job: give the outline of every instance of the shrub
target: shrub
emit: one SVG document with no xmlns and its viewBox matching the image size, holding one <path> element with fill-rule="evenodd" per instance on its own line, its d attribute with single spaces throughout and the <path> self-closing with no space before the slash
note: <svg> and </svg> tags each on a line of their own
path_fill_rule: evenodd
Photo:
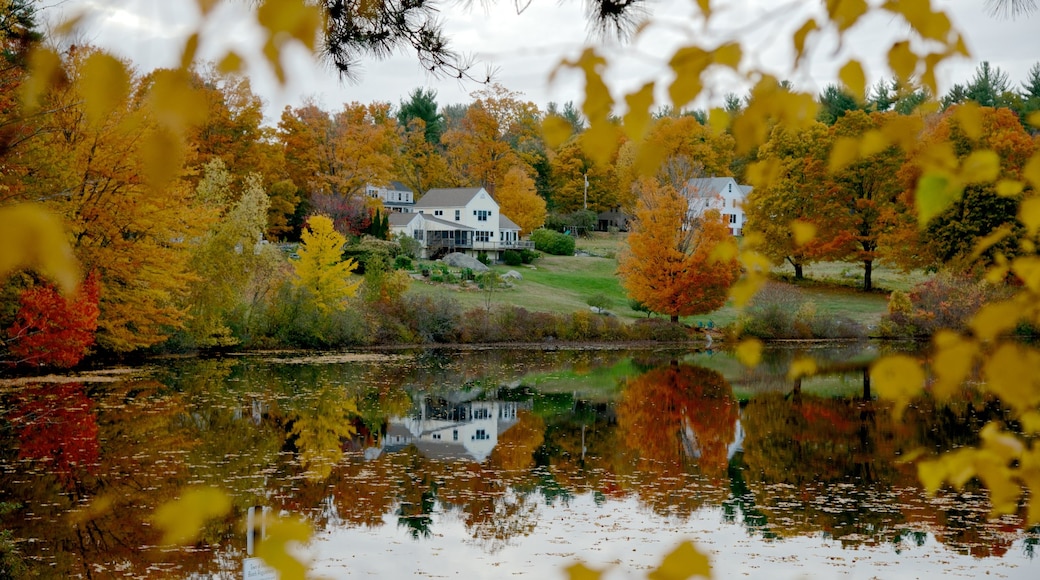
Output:
<svg viewBox="0 0 1040 580">
<path fill-rule="evenodd" d="M 602 293 L 597 293 L 587 298 L 586 302 L 589 306 L 602 311 L 608 309 L 612 305 L 612 301 L 609 297 Z"/>
<path fill-rule="evenodd" d="M 503 261 L 506 265 L 513 266 L 517 266 L 522 265 L 523 261 L 521 253 L 515 250 L 505 250 L 502 255 Z"/>
<path fill-rule="evenodd" d="M 419 259 L 421 248 L 421 242 L 412 237 L 399 232 L 394 239 L 400 246 L 402 255 L 415 259 Z"/>
<path fill-rule="evenodd" d="M 480 251 L 482 252 L 478 252 L 477 260 L 486 266 L 490 265 L 490 260 L 486 252 Z"/>
<path fill-rule="evenodd" d="M 534 243 L 536 249 L 552 255 L 574 255 L 575 241 L 571 236 L 546 229 L 541 228 L 531 233 L 531 239 Z"/>
<path fill-rule="evenodd" d="M 665 342 L 678 342 L 690 340 L 689 329 L 683 325 L 674 323 L 667 319 L 661 318 L 648 318 L 638 320 L 632 323 L 629 330 L 630 335 L 633 340 L 660 341 Z"/>
<path fill-rule="evenodd" d="M 395 258 L 402 252 L 402 247 L 398 242 L 377 239 L 370 236 L 364 236 L 357 241 L 344 247 L 343 252 L 343 259 L 352 258 L 358 261 L 358 267 L 354 273 L 363 274 L 368 265 L 375 260 L 380 260 L 384 266 L 388 268 L 395 262 Z"/>
<path fill-rule="evenodd" d="M 880 327 L 881 333 L 888 336 L 929 336 L 940 329 L 965 330 L 968 321 L 984 303 L 997 297 L 998 291 L 985 283 L 944 272 L 936 275 L 931 279 L 914 287 L 909 293 L 894 292 L 890 295 L 887 314 L 883 317 Z"/>
<path fill-rule="evenodd" d="M 628 302 L 629 308 L 636 312 L 646 313 L 648 319 L 653 313 L 650 307 L 638 300 L 634 299 L 630 299 Z"/>
<path fill-rule="evenodd" d="M 407 270 L 409 271 L 413 269 L 413 261 L 411 257 L 407 255 L 402 254 L 397 256 L 394 261 L 394 269 L 401 270 Z"/>
<path fill-rule="evenodd" d="M 798 289 L 790 285 L 770 282 L 766 284 L 752 300 L 745 312 L 738 322 L 741 334 L 765 339 L 790 338 L 795 336 L 795 313 L 799 311 L 804 301 Z"/>
<path fill-rule="evenodd" d="M 521 259 L 523 264 L 531 264 L 539 255 L 536 251 L 526 248 L 525 248 L 520 251 Z"/>
</svg>

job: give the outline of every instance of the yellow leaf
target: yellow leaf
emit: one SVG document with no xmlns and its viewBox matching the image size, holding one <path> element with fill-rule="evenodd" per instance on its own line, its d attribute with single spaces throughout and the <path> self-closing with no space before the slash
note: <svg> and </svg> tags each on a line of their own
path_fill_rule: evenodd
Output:
<svg viewBox="0 0 1040 580">
<path fill-rule="evenodd" d="M 705 17 L 706 21 L 710 17 L 711 13 L 711 0 L 696 0 L 696 3 L 701 12 Z"/>
<path fill-rule="evenodd" d="M 1019 221 L 1026 227 L 1030 237 L 1035 236 L 1040 226 L 1040 197 L 1033 196 L 1025 199 L 1020 204 L 1018 215 Z"/>
<path fill-rule="evenodd" d="M 943 12 L 933 12 L 929 0 L 890 0 L 883 5 L 884 9 L 903 15 L 906 20 L 922 37 L 942 42 L 946 41 L 948 35 L 952 27 L 949 19 Z"/>
<path fill-rule="evenodd" d="M 708 125 L 715 134 L 724 134 L 729 127 L 731 119 L 730 113 L 724 109 L 716 107 L 709 110 L 708 117 Z"/>
<path fill-rule="evenodd" d="M 157 130 L 149 134 L 143 139 L 141 155 L 146 179 L 151 188 L 160 189 L 170 183 L 178 174 L 185 151 L 185 145 L 177 136 L 168 131 Z"/>
<path fill-rule="evenodd" d="M 15 204 L 0 207 L 0 248 L 5 248 L 0 253 L 0 283 L 17 270 L 32 269 L 53 282 L 66 294 L 70 294 L 75 290 L 80 277 L 78 263 L 66 239 L 61 220 L 41 206 L 34 204 Z"/>
<path fill-rule="evenodd" d="M 961 178 L 964 183 L 988 183 L 996 180 L 1000 172 L 1000 159 L 997 153 L 991 150 L 978 150 L 973 152 L 964 160 L 961 173 Z"/>
<path fill-rule="evenodd" d="M 736 357 L 744 366 L 753 368 L 759 364 L 764 346 L 761 340 L 750 338 L 741 341 L 737 346 L 735 350 Z"/>
<path fill-rule="evenodd" d="M 919 145 L 919 136 L 923 127 L 923 119 L 919 116 L 899 115 L 891 118 L 887 118 L 881 129 L 886 141 L 891 144 L 897 145 L 905 151 L 912 151 Z M 954 158 L 954 164 L 957 162 Z"/>
<path fill-rule="evenodd" d="M 800 247 L 812 241 L 816 237 L 817 228 L 814 224 L 796 219 L 791 222 L 790 226 L 793 236 L 794 242 L 796 247 Z"/>
<path fill-rule="evenodd" d="M 229 51 L 219 62 L 217 66 L 219 72 L 226 74 L 232 74 L 240 72 L 243 68 L 244 62 L 243 58 L 237 53 L 233 51 Z"/>
<path fill-rule="evenodd" d="M 148 94 L 153 110 L 163 125 L 176 132 L 181 132 L 206 120 L 208 112 L 207 102 L 201 91 L 194 90 L 188 71 L 166 69 L 157 71 L 153 76 L 153 83 Z"/>
<path fill-rule="evenodd" d="M 1019 417 L 1019 421 L 1025 434 L 1040 434 L 1040 412 L 1033 410 L 1031 410 L 1024 413 Z"/>
<path fill-rule="evenodd" d="M 728 239 L 719 243 L 713 248 L 709 257 L 712 262 L 727 262 L 736 258 L 738 254 L 738 249 L 736 241 L 732 239 Z"/>
<path fill-rule="evenodd" d="M 625 97 L 628 109 L 623 119 L 623 125 L 625 133 L 631 140 L 639 140 L 643 137 L 652 118 L 650 109 L 654 101 L 654 83 L 650 82 L 644 85 L 640 90 Z"/>
<path fill-rule="evenodd" d="M 891 144 L 885 134 L 881 130 L 872 129 L 863 134 L 860 141 L 859 156 L 865 158 L 881 152 L 888 148 Z"/>
<path fill-rule="evenodd" d="M 645 143 L 638 151 L 633 165 L 636 175 L 650 176 L 656 174 L 664 160 L 668 152 L 666 148 L 656 143 Z M 584 137 L 586 131 L 581 135 Z"/>
<path fill-rule="evenodd" d="M 60 57 L 56 52 L 48 48 L 37 47 L 31 51 L 28 62 L 30 74 L 21 84 L 21 101 L 28 111 L 34 111 L 39 104 L 39 100 L 45 91 L 62 83 L 66 80 Z"/>
<path fill-rule="evenodd" d="M 763 276 L 748 276 L 737 281 L 730 289 L 729 295 L 733 300 L 735 306 L 742 309 L 758 291 L 766 281 Z"/>
<path fill-rule="evenodd" d="M 275 516 L 269 514 L 264 516 L 268 520 L 266 525 L 267 535 L 257 548 L 256 553 L 270 567 L 278 571 L 280 580 L 305 580 L 307 569 L 306 565 L 298 560 L 288 549 L 291 543 L 303 544 L 310 540 L 312 532 L 311 526 L 302 520 Z"/>
<path fill-rule="evenodd" d="M 948 470 L 941 459 L 935 460 L 922 461 L 918 463 L 918 477 L 928 495 L 934 495 L 941 487 L 947 478 Z"/>
<path fill-rule="evenodd" d="M 1035 190 L 1040 191 L 1040 151 L 1032 155 L 1023 168 L 1022 173 L 1023 178 L 1030 182 Z"/>
<path fill-rule="evenodd" d="M 748 181 L 752 185 L 757 188 L 769 188 L 779 176 L 783 168 L 777 159 L 772 159 L 756 161 L 749 164 L 746 172 Z"/>
<path fill-rule="evenodd" d="M 129 93 L 130 87 L 130 76 L 124 64 L 114 57 L 102 52 L 94 52 L 87 59 L 82 68 L 82 85 L 84 89 L 84 111 L 87 118 L 91 123 L 99 123 L 108 117 L 116 108 L 124 103 Z"/>
<path fill-rule="evenodd" d="M 719 65 L 728 67 L 735 70 L 739 67 L 740 62 L 742 58 L 742 49 L 740 44 L 735 42 L 730 42 L 722 45 L 715 49 L 713 56 L 714 63 Z"/>
<path fill-rule="evenodd" d="M 787 380 L 796 380 L 806 376 L 810 376 L 816 373 L 818 368 L 814 359 L 808 356 L 800 355 L 793 360 L 788 368 L 787 375 Z"/>
<path fill-rule="evenodd" d="M 978 338 L 983 341 L 991 341 L 1001 334 L 1013 329 L 1018 324 L 1020 313 L 1020 305 L 1013 301 L 1007 301 L 993 302 L 983 305 L 974 316 L 970 322 L 970 326 Z"/>
<path fill-rule="evenodd" d="M 87 15 L 86 9 L 80 9 L 77 13 L 59 23 L 54 30 L 54 34 L 57 36 L 65 36 L 73 33 L 77 27 L 81 24 Z"/>
<path fill-rule="evenodd" d="M 969 101 L 957 106 L 954 111 L 953 115 L 960 127 L 971 140 L 979 139 L 983 133 L 983 122 L 981 109 L 977 103 Z"/>
<path fill-rule="evenodd" d="M 919 178 L 915 192 L 915 206 L 917 211 L 919 227 L 924 227 L 931 219 L 944 211 L 960 198 L 963 190 L 961 185 L 947 174 L 940 171 L 932 171 L 924 174 Z"/>
<path fill-rule="evenodd" d="M 1033 127 L 1040 128 L 1040 111 L 1033 111 L 1027 115 L 1027 124 Z"/>
<path fill-rule="evenodd" d="M 558 115 L 547 115 L 543 121 L 542 126 L 542 132 L 547 145 L 552 149 L 556 149 L 563 145 L 571 135 L 573 131 L 572 125 L 565 119 Z"/>
<path fill-rule="evenodd" d="M 567 575 L 570 580 L 599 580 L 602 576 L 602 571 L 589 568 L 580 562 L 564 568 Z"/>
<path fill-rule="evenodd" d="M 990 248 L 994 245 L 998 243 L 1012 233 L 1012 227 L 1008 224 L 1004 224 L 988 235 L 982 238 L 977 241 L 971 255 L 971 260 L 974 261 Z"/>
<path fill-rule="evenodd" d="M 154 524 L 164 531 L 161 543 L 183 545 L 194 542 L 201 532 L 206 520 L 225 516 L 231 510 L 231 501 L 227 494 L 219 489 L 206 487 L 186 489 L 179 499 L 165 503 L 157 509 L 153 517 Z"/>
<path fill-rule="evenodd" d="M 1011 269 L 1021 280 L 1024 285 L 1034 292 L 1040 292 L 1040 257 L 1029 255 L 1022 255 L 1014 259 L 1011 264 Z M 1021 245 L 1026 246 L 1026 240 Z"/>
<path fill-rule="evenodd" d="M 945 329 L 940 331 L 933 336 L 933 343 L 936 348 L 932 364 L 936 378 L 932 388 L 936 397 L 941 401 L 951 398 L 968 377 L 974 365 L 979 346 L 973 341 L 961 337 L 958 333 Z"/>
<path fill-rule="evenodd" d="M 990 518 L 1005 514 L 1013 514 L 1018 511 L 1019 499 L 1022 493 L 1021 485 L 1011 477 L 1008 469 L 979 470 L 979 476 L 989 491 L 991 507 Z"/>
<path fill-rule="evenodd" d="M 879 397 L 893 401 L 895 406 L 894 411 L 896 417 L 900 416 L 910 400 L 923 390 L 925 382 L 925 374 L 917 360 L 905 355 L 890 355 L 880 359 L 871 366 L 870 372 L 871 382 L 876 386 Z"/>
<path fill-rule="evenodd" d="M 853 137 L 839 137 L 834 142 L 830 154 L 828 165 L 828 170 L 833 173 L 841 170 L 857 159 L 860 147 L 859 140 Z"/>
<path fill-rule="evenodd" d="M 680 544 L 670 553 L 666 555 L 659 568 L 650 572 L 646 577 L 652 580 L 683 580 L 698 576 L 711 579 L 711 564 L 707 556 L 701 552 L 689 541 L 685 541 Z"/>
<path fill-rule="evenodd" d="M 826 4 L 831 19 L 837 26 L 839 31 L 843 32 L 853 26 L 868 10 L 868 6 L 865 0 L 827 0 Z"/>
<path fill-rule="evenodd" d="M 711 55 L 699 47 L 693 46 L 686 46 L 678 49 L 669 62 L 669 66 L 674 73 L 675 77 L 668 90 L 671 102 L 676 109 L 681 109 L 699 95 L 703 87 L 700 77 L 705 68 L 711 64 Z"/>
<path fill-rule="evenodd" d="M 199 41 L 199 35 L 197 31 L 187 38 L 181 57 L 181 68 L 186 70 L 190 69 L 197 53 Z"/>
<path fill-rule="evenodd" d="M 1035 410 L 1040 400 L 1040 384 L 1036 369 L 1040 368 L 1040 352 L 1027 346 L 1014 343 L 1006 343 L 1000 345 L 986 360 L 983 367 L 985 382 L 985 388 L 1000 397 L 1003 402 L 1020 412 Z"/>
<path fill-rule="evenodd" d="M 298 41 L 312 51 L 315 47 L 323 17 L 319 6 L 310 4 L 305 0 L 264 0 L 257 10 L 257 22 L 269 32 L 271 38 L 279 43 L 285 42 L 280 36 L 286 35 Z"/>
<path fill-rule="evenodd" d="M 839 78 L 848 90 L 858 101 L 862 100 L 865 93 L 866 85 L 866 77 L 862 66 L 857 60 L 849 60 L 839 71 Z"/>
<path fill-rule="evenodd" d="M 917 64 L 917 57 L 910 47 L 909 41 L 901 41 L 893 44 L 888 54 L 888 60 L 889 66 L 898 79 L 904 82 L 908 82 L 914 74 Z"/>
<path fill-rule="evenodd" d="M 1006 179 L 1001 179 L 996 184 L 996 193 L 1001 196 L 1008 197 L 1016 196 L 1023 191 L 1025 185 L 1021 181 Z"/>
<path fill-rule="evenodd" d="M 796 66 L 803 56 L 805 51 L 805 46 L 808 35 L 814 31 L 818 30 L 819 27 L 815 19 L 809 19 L 795 32 L 792 38 L 796 54 Z"/>
</svg>

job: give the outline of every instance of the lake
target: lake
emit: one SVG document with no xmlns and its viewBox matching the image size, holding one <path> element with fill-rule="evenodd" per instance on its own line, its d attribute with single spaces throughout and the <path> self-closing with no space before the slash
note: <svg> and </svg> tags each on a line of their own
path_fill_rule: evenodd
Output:
<svg viewBox="0 0 1040 580">
<path fill-rule="evenodd" d="M 998 404 L 980 398 L 942 407 L 920 402 L 896 422 L 887 404 L 864 396 L 861 374 L 806 380 L 797 393 L 782 376 L 787 363 L 802 351 L 822 360 L 866 360 L 889 347 L 864 343 L 769 349 L 760 369 L 746 370 L 725 352 L 657 349 L 488 348 L 320 353 L 269 352 L 218 358 L 168 358 L 135 367 L 100 369 L 68 376 L 3 381 L 0 387 L 0 577 L 85 578 L 242 578 L 244 567 L 258 566 L 249 550 L 269 529 L 247 538 L 245 523 L 267 513 L 304 517 L 313 530 L 310 542 L 296 551 L 317 578 L 565 577 L 577 561 L 609 578 L 643 578 L 684 540 L 709 555 L 715 578 L 1040 578 L 1040 528 L 1027 529 L 1019 515 L 990 519 L 987 495 L 977 484 L 927 497 L 918 484 L 915 467 L 899 458 L 918 449 L 930 454 L 975 443 L 983 423 L 1005 418 Z M 161 544 L 155 510 L 199 485 L 222 489 L 231 499 L 230 513 L 206 520 L 199 538 L 188 547 Z"/>
</svg>

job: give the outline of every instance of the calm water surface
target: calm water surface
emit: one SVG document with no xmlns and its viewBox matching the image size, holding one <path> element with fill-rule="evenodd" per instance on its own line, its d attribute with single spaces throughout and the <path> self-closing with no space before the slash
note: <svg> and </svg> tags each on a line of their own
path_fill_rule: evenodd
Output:
<svg viewBox="0 0 1040 580">
<path fill-rule="evenodd" d="M 136 369 L 111 369 L 54 380 L 5 381 L 0 390 L 0 547 L 17 557 L 0 561 L 19 578 L 240 578 L 248 555 L 244 526 L 250 511 L 303 515 L 314 527 L 313 541 L 300 551 L 318 577 L 566 578 L 565 569 L 579 560 L 613 578 L 643 578 L 681 541 L 690 540 L 710 555 L 716 578 L 1039 578 L 1038 529 L 1027 529 L 1017 515 L 989 520 L 986 492 L 976 486 L 927 498 L 918 486 L 913 466 L 897 460 L 916 448 L 930 453 L 976 442 L 979 427 L 1003 416 L 996 404 L 982 400 L 912 408 L 900 422 L 893 421 L 887 405 L 864 397 L 860 375 L 808 382 L 795 394 L 781 377 L 792 350 L 770 351 L 762 368 L 748 372 L 723 353 L 657 350 L 490 350 L 299 354 L 273 353 L 215 359 L 172 359 Z M 233 498 L 229 516 L 208 522 L 199 541 L 189 549 L 163 545 L 151 518 L 156 508 L 194 484 L 221 487 Z M 821 359 L 872 355 L 872 346 L 817 348 L 811 353 Z"/>
</svg>

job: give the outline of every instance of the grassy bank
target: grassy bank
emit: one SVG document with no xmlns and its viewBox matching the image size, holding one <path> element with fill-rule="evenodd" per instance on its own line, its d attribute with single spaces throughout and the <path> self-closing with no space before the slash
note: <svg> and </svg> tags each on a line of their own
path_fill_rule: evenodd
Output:
<svg viewBox="0 0 1040 580">
<path fill-rule="evenodd" d="M 634 320 L 647 315 L 633 311 L 616 275 L 617 257 L 625 245 L 625 234 L 596 233 L 590 238 L 578 239 L 576 246 L 579 256 L 555 256 L 543 255 L 532 264 L 517 267 L 493 266 L 500 274 L 514 269 L 524 277 L 510 288 L 497 291 L 491 295 L 491 304 L 510 304 L 534 311 L 543 311 L 561 314 L 589 308 L 589 300 L 597 297 L 605 298 L 610 312 L 625 320 Z M 812 264 L 806 268 L 807 283 L 797 286 L 804 300 L 813 301 L 819 314 L 846 316 L 870 328 L 877 324 L 887 307 L 887 292 L 863 293 L 853 286 L 862 281 L 862 267 L 854 264 L 840 263 Z M 418 280 L 409 288 L 410 293 L 431 296 L 449 296 L 457 300 L 467 309 L 485 307 L 487 295 L 472 285 L 434 284 Z M 905 274 L 879 264 L 875 269 L 875 285 L 884 289 L 907 289 L 926 278 L 920 273 Z M 724 326 L 736 321 L 737 311 L 728 305 L 712 313 L 684 318 L 683 323 Z M 790 268 L 777 268 L 777 274 L 789 273 Z"/>
</svg>

